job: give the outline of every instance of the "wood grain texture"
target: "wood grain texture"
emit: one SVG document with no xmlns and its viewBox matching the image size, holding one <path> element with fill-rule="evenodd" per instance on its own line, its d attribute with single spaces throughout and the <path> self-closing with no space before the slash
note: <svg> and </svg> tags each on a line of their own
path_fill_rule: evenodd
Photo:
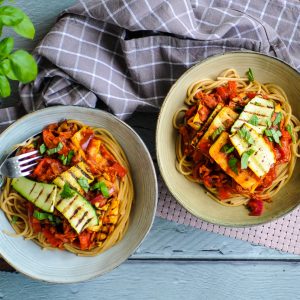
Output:
<svg viewBox="0 0 300 300">
<path fill-rule="evenodd" d="M 122 265 L 117 269 L 102 277 L 78 284 L 61 285 L 57 284 L 47 284 L 34 281 L 22 275 L 13 273 L 0 273 L 0 299 L 10 300 L 21 299 L 33 300 L 40 299 L 62 299 L 66 300 L 83 299 L 133 299 L 211 299 L 215 300 L 236 299 L 296 299 L 300 277 L 299 263 L 292 264 L 262 263 L 251 263 L 189 262 L 131 261 Z"/>
</svg>

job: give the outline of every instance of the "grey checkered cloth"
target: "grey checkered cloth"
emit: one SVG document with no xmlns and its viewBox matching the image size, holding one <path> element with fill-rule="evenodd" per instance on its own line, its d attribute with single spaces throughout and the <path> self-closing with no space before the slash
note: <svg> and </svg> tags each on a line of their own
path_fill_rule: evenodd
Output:
<svg viewBox="0 0 300 300">
<path fill-rule="evenodd" d="M 94 0 L 81 2 L 67 10 L 60 16 L 55 25 L 35 50 L 40 72 L 34 83 L 20 86 L 21 103 L 27 112 L 51 105 L 66 104 L 95 107 L 97 103 L 105 103 L 111 112 L 123 119 L 131 115 L 136 109 L 147 110 L 158 110 L 167 92 L 176 79 L 189 67 L 209 56 L 227 51 L 240 50 L 256 51 L 275 56 L 300 69 L 300 2 L 279 0 L 267 1 L 235 0 L 166 0 L 114 0 L 98 1 Z M 18 109 L 11 108 L 1 111 L 0 124 L 6 125 L 19 116 Z"/>
</svg>

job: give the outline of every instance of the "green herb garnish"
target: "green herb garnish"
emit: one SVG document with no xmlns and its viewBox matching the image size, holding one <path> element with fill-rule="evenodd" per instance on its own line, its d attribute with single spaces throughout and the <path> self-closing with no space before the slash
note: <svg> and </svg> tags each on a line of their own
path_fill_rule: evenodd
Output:
<svg viewBox="0 0 300 300">
<path fill-rule="evenodd" d="M 66 156 L 63 154 L 59 156 L 59 159 L 62 161 L 63 165 L 69 165 L 71 161 L 71 160 L 75 153 L 74 150 L 70 150 L 67 156 Z"/>
<path fill-rule="evenodd" d="M 75 191 L 71 189 L 69 185 L 66 183 L 65 183 L 63 188 L 60 194 L 61 197 L 64 198 L 70 198 L 75 195 Z"/>
<path fill-rule="evenodd" d="M 259 117 L 258 119 L 257 115 L 252 115 L 252 116 L 248 122 L 249 123 L 255 126 L 257 126 L 259 121 Z"/>
<path fill-rule="evenodd" d="M 241 169 L 246 169 L 248 165 L 248 161 L 250 157 L 255 151 L 252 149 L 250 149 L 246 151 L 242 154 L 241 161 Z"/>
<path fill-rule="evenodd" d="M 270 128 L 272 124 L 270 119 L 267 119 L 265 120 L 267 128 Z"/>
<path fill-rule="evenodd" d="M 53 223 L 57 224 L 61 223 L 61 222 L 60 218 L 57 217 L 52 214 L 44 212 L 42 212 L 35 210 L 33 214 L 33 216 L 37 219 L 41 221 L 42 220 L 48 220 Z"/>
<path fill-rule="evenodd" d="M 214 141 L 225 129 L 222 125 L 220 126 L 215 130 L 211 136 L 211 139 Z"/>
<path fill-rule="evenodd" d="M 291 125 L 289 123 L 286 127 L 286 128 L 292 139 L 292 142 L 295 144 L 296 141 L 295 140 L 294 134 L 293 134 Z"/>
<path fill-rule="evenodd" d="M 250 133 L 246 128 L 242 127 L 242 128 L 238 130 L 238 133 L 241 138 L 247 141 L 250 145 L 254 144 L 254 140 Z"/>
<path fill-rule="evenodd" d="M 60 141 L 57 146 L 57 147 L 49 149 L 46 151 L 47 155 L 51 155 L 56 153 L 60 151 L 63 147 L 63 145 Z"/>
<path fill-rule="evenodd" d="M 229 145 L 230 144 L 225 144 L 223 147 L 222 145 L 221 152 L 228 154 L 229 154 L 234 151 L 234 147 Z"/>
<path fill-rule="evenodd" d="M 249 81 L 252 82 L 254 81 L 254 76 L 251 68 L 249 68 L 246 74 L 247 74 L 248 78 Z"/>
<path fill-rule="evenodd" d="M 44 154 L 47 150 L 47 148 L 45 144 L 44 143 L 40 145 L 39 150 L 41 154 Z"/>
<path fill-rule="evenodd" d="M 276 114 L 276 117 L 273 123 L 274 127 L 275 126 L 281 122 L 282 117 L 282 113 L 280 112 Z"/>
<path fill-rule="evenodd" d="M 89 188 L 89 184 L 87 179 L 85 177 L 81 177 L 77 180 L 82 189 L 86 192 L 88 192 Z"/>
<path fill-rule="evenodd" d="M 11 223 L 14 224 L 18 221 L 19 217 L 15 215 L 13 215 Z"/>
<path fill-rule="evenodd" d="M 231 157 L 228 162 L 230 168 L 234 173 L 238 174 L 238 169 L 237 165 L 238 159 L 234 157 Z"/>
<path fill-rule="evenodd" d="M 92 190 L 100 190 L 103 196 L 107 198 L 110 196 L 108 187 L 107 186 L 104 181 L 100 181 L 93 185 Z"/>
<path fill-rule="evenodd" d="M 267 129 L 264 131 L 265 135 L 269 138 L 270 141 L 273 141 L 279 144 L 280 144 L 280 138 L 282 135 L 280 130 L 276 130 L 272 128 L 271 129 Z"/>
</svg>

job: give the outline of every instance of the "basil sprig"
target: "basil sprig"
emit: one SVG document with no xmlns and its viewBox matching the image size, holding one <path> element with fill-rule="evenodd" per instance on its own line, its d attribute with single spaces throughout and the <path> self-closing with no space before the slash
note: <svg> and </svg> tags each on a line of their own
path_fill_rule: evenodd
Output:
<svg viewBox="0 0 300 300">
<path fill-rule="evenodd" d="M 0 97 L 3 98 L 8 97 L 11 93 L 11 89 L 9 80 L 16 80 L 22 83 L 28 83 L 32 81 L 36 78 L 38 70 L 35 59 L 26 51 L 21 49 L 14 51 L 14 38 L 10 36 L 3 38 L 0 42 Z M 35 35 L 35 31 L 34 26 L 28 16 L 20 9 L 16 7 L 8 5 L 0 6 L 0 36 L 4 26 L 10 27 L 19 35 L 28 39 L 33 39 Z M 4 1 L 0 1 L 1 5 Z"/>
<path fill-rule="evenodd" d="M 211 136 L 211 138 L 213 141 L 225 130 L 224 126 L 220 125 L 222 126 L 220 126 L 215 130 Z"/>
</svg>

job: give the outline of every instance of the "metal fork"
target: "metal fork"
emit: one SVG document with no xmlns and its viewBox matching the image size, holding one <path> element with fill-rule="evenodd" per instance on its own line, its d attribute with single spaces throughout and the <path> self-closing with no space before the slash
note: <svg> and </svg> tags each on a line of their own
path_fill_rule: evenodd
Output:
<svg viewBox="0 0 300 300">
<path fill-rule="evenodd" d="M 34 166 L 38 164 L 37 160 L 42 157 L 40 156 L 35 156 L 30 158 L 30 156 L 38 154 L 38 153 L 37 149 L 33 151 L 29 152 L 16 156 L 7 159 L 1 164 L 0 169 L 0 174 L 3 176 L 13 178 L 21 177 L 26 176 L 32 173 L 33 169 Z"/>
</svg>

